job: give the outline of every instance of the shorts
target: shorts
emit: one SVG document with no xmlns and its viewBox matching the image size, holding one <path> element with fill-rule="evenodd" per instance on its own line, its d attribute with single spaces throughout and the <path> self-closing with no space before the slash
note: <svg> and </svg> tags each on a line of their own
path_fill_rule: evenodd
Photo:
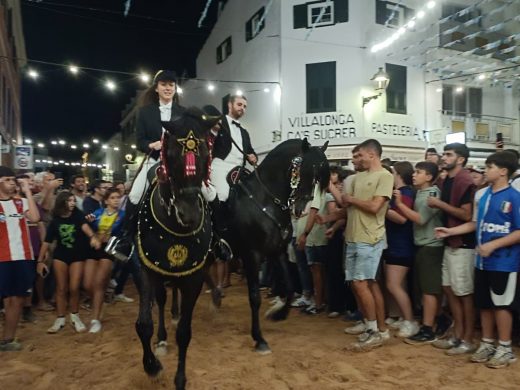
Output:
<svg viewBox="0 0 520 390">
<path fill-rule="evenodd" d="M 88 257 L 86 258 L 92 260 L 108 259 L 114 261 L 114 260 L 113 256 L 105 252 L 104 248 L 102 249 L 98 249 L 90 248 Z"/>
<path fill-rule="evenodd" d="M 12 261 L 0 262 L 0 297 L 4 298 L 16 296 L 20 297 L 25 296 L 29 296 L 31 295 L 36 276 L 36 261 L 32 260 L 22 260 L 18 261 Z"/>
<path fill-rule="evenodd" d="M 387 265 L 394 265 L 406 267 L 410 268 L 413 266 L 414 258 L 412 257 L 402 257 L 390 255 L 387 250 L 384 250 L 383 253 L 382 257 Z"/>
<path fill-rule="evenodd" d="M 306 246 L 305 249 L 305 253 L 307 261 L 308 266 L 315 264 L 322 264 L 326 261 L 327 251 L 327 246 Z"/>
<path fill-rule="evenodd" d="M 77 262 L 81 262 L 87 260 L 83 258 L 77 259 L 66 259 L 54 258 L 55 261 L 59 261 L 68 265 L 69 266 L 73 263 Z"/>
<path fill-rule="evenodd" d="M 511 272 L 491 271 L 475 269 L 475 289 L 474 298 L 476 307 L 480 309 L 516 309 L 520 308 L 519 290 L 518 285 L 518 276 L 517 272 Z"/>
<path fill-rule="evenodd" d="M 375 280 L 379 266 L 383 249 L 385 244 L 384 240 L 381 240 L 375 244 L 347 242 L 345 261 L 345 276 L 347 281 L 360 280 Z"/>
<path fill-rule="evenodd" d="M 463 296 L 473 294 L 474 290 L 474 275 L 475 249 L 458 248 L 452 248 L 446 245 L 444 252 L 442 266 L 442 286 L 449 286 L 456 296 Z"/>
<path fill-rule="evenodd" d="M 415 260 L 415 277 L 418 289 L 421 294 L 434 295 L 440 295 L 442 292 L 442 268 L 444 248 L 443 246 L 422 246 L 417 248 Z"/>
</svg>

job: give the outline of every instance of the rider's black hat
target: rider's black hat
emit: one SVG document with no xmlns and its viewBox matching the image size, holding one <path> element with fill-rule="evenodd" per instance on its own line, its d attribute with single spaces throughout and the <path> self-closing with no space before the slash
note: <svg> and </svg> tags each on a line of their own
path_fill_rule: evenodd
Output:
<svg viewBox="0 0 520 390">
<path fill-rule="evenodd" d="M 171 81 L 177 83 L 177 75 L 175 71 L 171 70 L 159 70 L 155 75 L 154 77 L 153 84 L 157 84 L 160 81 Z"/>
</svg>

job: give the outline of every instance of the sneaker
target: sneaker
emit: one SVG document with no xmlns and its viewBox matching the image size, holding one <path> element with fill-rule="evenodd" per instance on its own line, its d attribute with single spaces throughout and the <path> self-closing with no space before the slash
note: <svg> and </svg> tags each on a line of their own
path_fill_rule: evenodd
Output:
<svg viewBox="0 0 520 390">
<path fill-rule="evenodd" d="M 486 342 L 481 341 L 479 347 L 475 353 L 474 352 L 470 358 L 471 363 L 472 362 L 479 363 L 483 363 L 487 362 L 492 358 L 495 353 L 495 349 L 494 345 Z"/>
<path fill-rule="evenodd" d="M 306 298 L 305 296 L 302 296 L 296 299 L 291 303 L 291 307 L 296 308 L 300 308 L 307 307 L 311 305 L 311 300 Z"/>
<path fill-rule="evenodd" d="M 458 346 L 453 347 L 445 351 L 446 354 L 450 356 L 460 355 L 464 354 L 473 353 L 477 348 L 474 344 L 465 341 L 461 341 Z"/>
<path fill-rule="evenodd" d="M 110 280 L 107 287 L 110 288 L 115 289 L 118 285 L 117 281 L 114 279 L 110 279 Z"/>
<path fill-rule="evenodd" d="M 442 314 L 437 317 L 436 322 L 435 336 L 439 339 L 445 338 L 453 324 L 453 320 L 445 314 Z"/>
<path fill-rule="evenodd" d="M 383 341 L 387 341 L 391 339 L 391 334 L 389 329 L 385 330 L 387 331 L 380 331 L 379 333 Z"/>
<path fill-rule="evenodd" d="M 383 345 L 383 339 L 381 336 L 380 332 L 376 332 L 370 329 L 365 332 L 366 337 L 364 337 L 363 341 L 359 340 L 358 342 L 352 344 L 352 349 L 359 351 L 367 351 L 379 347 Z"/>
<path fill-rule="evenodd" d="M 116 302 L 130 303 L 134 302 L 134 299 L 128 297 L 123 294 L 118 294 L 116 295 L 115 295 L 113 300 Z"/>
<path fill-rule="evenodd" d="M 78 314 L 71 313 L 70 316 L 71 325 L 73 326 L 76 332 L 80 333 L 86 331 L 86 327 L 84 324 L 81 320 Z"/>
<path fill-rule="evenodd" d="M 60 331 L 65 325 L 65 318 L 63 317 L 58 317 L 54 322 L 54 323 L 49 329 L 48 327 L 47 333 L 52 334 L 54 334 Z"/>
<path fill-rule="evenodd" d="M 506 367 L 510 364 L 516 362 L 516 358 L 512 351 L 511 347 L 506 347 L 500 344 L 496 349 L 494 354 L 486 364 L 487 367 L 492 368 L 502 368 Z"/>
<path fill-rule="evenodd" d="M 319 308 L 315 305 L 312 305 L 305 309 L 304 313 L 310 315 L 316 315 L 322 313 L 324 310 L 323 306 Z"/>
<path fill-rule="evenodd" d="M 22 344 L 15 340 L 12 340 L 8 342 L 6 341 L 0 341 L 0 351 L 4 352 L 11 351 L 18 351 L 22 350 Z"/>
<path fill-rule="evenodd" d="M 385 322 L 390 328 L 394 329 L 399 330 L 404 321 L 403 317 L 396 320 L 391 320 L 393 319 L 389 318 L 385 320 Z"/>
<path fill-rule="evenodd" d="M 418 324 L 414 321 L 403 320 L 401 324 L 401 327 L 399 328 L 398 337 L 403 338 L 407 338 L 411 337 L 415 335 L 419 332 L 419 328 Z"/>
<path fill-rule="evenodd" d="M 92 320 L 91 319 L 89 333 L 98 333 L 101 331 L 102 327 L 102 326 L 99 320 L 94 320 L 96 319 Z"/>
<path fill-rule="evenodd" d="M 443 339 L 439 339 L 435 341 L 432 345 L 436 348 L 448 350 L 455 347 L 459 346 L 461 342 L 461 340 L 454 337 L 449 337 L 451 338 Z"/>
<path fill-rule="evenodd" d="M 424 326 L 420 328 L 420 329 L 415 335 L 408 338 L 404 339 L 404 342 L 411 345 L 422 345 L 434 342 L 436 340 L 435 335 L 432 331 L 426 330 Z"/>
<path fill-rule="evenodd" d="M 353 335 L 359 335 L 363 333 L 367 330 L 367 327 L 364 321 L 360 321 L 353 326 L 345 328 L 344 331 L 345 333 Z"/>
<path fill-rule="evenodd" d="M 328 313 L 327 317 L 332 319 L 335 318 L 336 318 L 340 316 L 340 313 L 336 311 L 333 311 Z"/>
</svg>

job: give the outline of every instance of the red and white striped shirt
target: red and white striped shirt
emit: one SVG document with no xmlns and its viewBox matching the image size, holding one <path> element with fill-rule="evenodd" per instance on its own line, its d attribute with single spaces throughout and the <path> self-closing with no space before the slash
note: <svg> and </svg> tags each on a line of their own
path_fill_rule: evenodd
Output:
<svg viewBox="0 0 520 390">
<path fill-rule="evenodd" d="M 0 200 L 0 262 L 27 260 L 34 260 L 34 257 L 30 240 L 28 224 L 24 213 L 28 210 L 28 200 L 20 198 L 13 198 L 9 200 Z"/>
</svg>

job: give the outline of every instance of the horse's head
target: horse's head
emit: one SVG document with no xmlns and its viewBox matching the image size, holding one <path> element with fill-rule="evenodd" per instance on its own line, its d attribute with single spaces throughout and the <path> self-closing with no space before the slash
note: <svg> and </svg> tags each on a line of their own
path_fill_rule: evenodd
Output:
<svg viewBox="0 0 520 390">
<path fill-rule="evenodd" d="M 294 200 L 294 211 L 296 216 L 300 216 L 308 201 L 312 199 L 315 185 L 318 184 L 322 191 L 326 189 L 329 183 L 330 177 L 330 173 L 328 161 L 324 153 L 328 145 L 328 140 L 322 147 L 312 147 L 305 138 L 302 142 L 302 149 L 301 160 L 297 161 L 300 171 L 293 174 L 294 178 L 295 191 L 292 197 Z M 293 159 L 293 166 L 296 164 Z"/>
<path fill-rule="evenodd" d="M 220 117 L 209 117 L 197 108 L 188 108 L 181 117 L 173 121 L 161 123 L 166 131 L 163 134 L 163 145 L 161 151 L 161 165 L 158 170 L 158 176 L 161 187 L 161 194 L 169 210 L 173 209 L 178 222 L 185 226 L 191 226 L 199 222 L 202 209 L 201 188 L 203 181 L 208 179 L 210 159 L 209 148 L 207 142 L 209 131 L 218 121 Z"/>
</svg>

